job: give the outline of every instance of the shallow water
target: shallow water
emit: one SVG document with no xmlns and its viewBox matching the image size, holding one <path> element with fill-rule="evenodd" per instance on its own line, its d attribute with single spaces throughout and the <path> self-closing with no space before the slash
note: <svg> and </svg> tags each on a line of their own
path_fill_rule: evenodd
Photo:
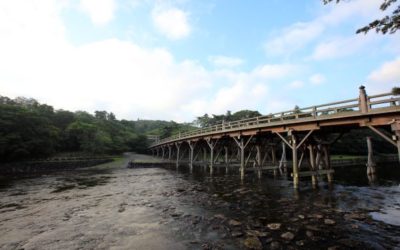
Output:
<svg viewBox="0 0 400 250">
<path fill-rule="evenodd" d="M 331 186 L 321 180 L 318 189 L 312 189 L 308 179 L 302 179 L 300 190 L 295 192 L 288 177 L 263 176 L 262 180 L 258 180 L 255 175 L 249 174 L 243 183 L 235 173 L 225 175 L 222 170 L 211 177 L 200 167 L 191 175 L 184 166 L 179 170 L 164 168 L 126 169 L 126 160 L 94 168 L 33 177 L 1 180 L 0 193 L 0 249 L 200 249 L 240 249 L 246 246 L 281 249 L 324 249 L 335 246 L 339 249 L 357 248 L 362 249 L 391 249 L 400 247 L 400 166 L 380 166 L 376 179 L 369 181 L 363 167 L 335 169 L 335 185 Z"/>
</svg>

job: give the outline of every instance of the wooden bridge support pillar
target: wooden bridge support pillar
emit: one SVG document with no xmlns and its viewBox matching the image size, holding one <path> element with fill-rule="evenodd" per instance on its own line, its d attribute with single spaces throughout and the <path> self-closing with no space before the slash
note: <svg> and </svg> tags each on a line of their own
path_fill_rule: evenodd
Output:
<svg viewBox="0 0 400 250">
<path fill-rule="evenodd" d="M 176 161 L 176 168 L 178 171 L 179 167 L 180 153 L 180 150 L 181 142 L 176 142 L 175 145 L 177 150 Z"/>
<path fill-rule="evenodd" d="M 233 138 L 235 141 L 239 149 L 240 153 L 240 172 L 241 180 L 245 179 L 244 178 L 245 172 L 245 149 L 253 137 L 252 135 L 247 141 L 248 142 L 245 142 L 243 137 L 236 139 L 234 136 Z"/>
<path fill-rule="evenodd" d="M 368 126 L 370 129 L 387 141 L 396 147 L 397 147 L 398 153 L 399 163 L 400 161 L 400 121 L 395 121 L 391 124 L 391 128 L 392 130 L 395 134 L 391 138 L 376 128 L 372 126 Z"/>
<path fill-rule="evenodd" d="M 203 163 L 206 164 L 207 160 L 207 150 L 204 146 L 203 148 Z"/>
<path fill-rule="evenodd" d="M 285 142 L 282 142 L 282 153 L 279 165 L 279 168 L 281 172 L 287 173 L 287 165 L 286 150 L 286 146 Z"/>
<path fill-rule="evenodd" d="M 161 155 L 162 159 L 164 159 L 165 153 L 165 146 L 163 146 L 161 147 L 162 153 L 162 157 Z"/>
<path fill-rule="evenodd" d="M 168 145 L 168 160 L 171 160 L 172 158 L 172 145 Z"/>
<path fill-rule="evenodd" d="M 224 146 L 224 162 L 226 167 L 225 168 L 225 173 L 228 174 L 229 170 L 229 150 L 227 146 Z"/>
<path fill-rule="evenodd" d="M 397 146 L 399 161 L 400 163 L 400 126 L 399 121 L 397 121 L 391 125 L 391 128 L 392 130 L 395 134 L 394 138 L 396 138 L 396 143 L 395 145 Z"/>
<path fill-rule="evenodd" d="M 303 138 L 298 144 L 297 139 L 292 129 L 288 131 L 289 141 L 286 140 L 280 133 L 276 132 L 276 136 L 277 134 L 282 140 L 287 145 L 292 149 L 292 172 L 294 188 L 298 189 L 299 181 L 299 166 L 302 162 L 304 151 L 300 160 L 300 164 L 299 165 L 298 155 L 298 150 L 306 141 L 309 137 L 312 134 L 313 130 L 310 130 Z"/>
<path fill-rule="evenodd" d="M 256 163 L 257 175 L 260 180 L 262 175 L 261 169 L 262 165 L 262 158 L 263 160 L 262 156 L 261 147 L 260 145 L 256 145 Z"/>
<path fill-rule="evenodd" d="M 292 132 L 291 134 L 292 154 L 292 160 L 293 166 L 292 164 L 293 172 L 293 180 L 294 188 L 298 188 L 299 181 L 298 168 L 298 159 L 297 152 L 298 154 L 297 147 L 297 141 L 296 137 Z"/>
<path fill-rule="evenodd" d="M 211 141 L 213 140 L 209 138 L 207 139 L 206 140 L 206 141 L 210 149 L 210 160 L 209 165 L 210 171 L 210 175 L 213 175 L 214 156 L 214 151 L 215 147 L 218 142 L 218 138 L 216 141 Z"/>
<path fill-rule="evenodd" d="M 324 164 L 326 170 L 331 170 L 330 157 L 330 155 L 329 144 L 322 144 L 321 147 L 322 151 L 322 155 L 323 159 L 322 160 Z M 327 179 L 329 183 L 333 182 L 333 176 L 332 172 L 327 171 Z"/>
<path fill-rule="evenodd" d="M 315 147 L 314 145 L 310 145 L 308 146 L 309 152 L 310 165 L 311 171 L 315 171 L 317 170 L 316 161 L 315 151 Z M 318 184 L 318 180 L 317 175 L 313 174 L 311 177 L 312 179 L 312 183 L 313 187 L 316 187 Z"/>
<path fill-rule="evenodd" d="M 189 156 L 189 161 L 190 173 L 193 173 L 193 167 L 194 153 L 195 143 L 194 143 L 190 141 L 188 141 L 189 149 L 190 147 Z"/>
<path fill-rule="evenodd" d="M 371 138 L 369 135 L 367 138 L 366 136 L 367 141 L 368 155 L 368 160 L 366 166 L 367 164 L 367 175 L 374 175 L 376 172 L 376 168 L 375 170 L 376 165 L 373 158 L 373 151 Z"/>
<path fill-rule="evenodd" d="M 276 145 L 272 145 L 271 148 L 272 165 L 275 166 L 276 166 L 277 162 L 276 159 Z M 274 176 L 277 176 L 278 172 L 277 169 L 274 169 L 273 172 Z"/>
</svg>

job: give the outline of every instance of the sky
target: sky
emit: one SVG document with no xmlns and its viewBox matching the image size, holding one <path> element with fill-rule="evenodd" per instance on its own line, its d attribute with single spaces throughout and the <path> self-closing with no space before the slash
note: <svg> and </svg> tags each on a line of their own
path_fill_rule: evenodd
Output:
<svg viewBox="0 0 400 250">
<path fill-rule="evenodd" d="M 365 34 L 355 34 L 356 30 L 384 14 L 378 9 L 382 0 L 350 0 L 335 4 L 324 5 L 321 0 L 254 0 L 250 1 L 236 0 L 0 0 L 0 95 L 11 97 L 23 96 L 33 98 L 59 109 L 74 111 L 81 110 L 87 111 L 104 110 L 115 113 L 118 119 L 157 119 L 189 122 L 204 114 L 222 114 L 229 110 L 233 112 L 244 109 L 257 110 L 263 114 L 267 114 L 292 109 L 296 105 L 304 107 L 357 97 L 359 85 L 365 85 L 369 95 L 389 92 L 393 86 L 400 86 L 400 31 L 393 35 L 383 35 L 372 32 Z"/>
</svg>

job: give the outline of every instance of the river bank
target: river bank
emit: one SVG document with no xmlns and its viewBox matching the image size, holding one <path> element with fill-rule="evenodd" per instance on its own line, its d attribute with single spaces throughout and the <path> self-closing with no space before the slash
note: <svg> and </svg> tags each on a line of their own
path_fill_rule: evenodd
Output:
<svg viewBox="0 0 400 250">
<path fill-rule="evenodd" d="M 39 177 L 10 179 L 1 182 L 0 193 L 0 249 L 228 249 L 257 248 L 290 249 L 392 249 L 400 247 L 400 186 L 399 169 L 392 166 L 382 167 L 376 183 L 369 184 L 367 177 L 348 181 L 348 171 L 335 173 L 336 184 L 332 187 L 320 182 L 319 189 L 314 190 L 304 181 L 299 191 L 293 190 L 290 178 L 264 176 L 261 181 L 250 174 L 241 184 L 238 175 L 217 173 L 212 177 L 198 169 L 191 176 L 184 167 L 179 171 L 161 168 L 126 169 L 127 162 L 145 156 L 127 155 L 124 159 L 94 167 L 44 175 Z M 364 176 L 366 171 L 359 170 L 350 174 Z"/>
</svg>

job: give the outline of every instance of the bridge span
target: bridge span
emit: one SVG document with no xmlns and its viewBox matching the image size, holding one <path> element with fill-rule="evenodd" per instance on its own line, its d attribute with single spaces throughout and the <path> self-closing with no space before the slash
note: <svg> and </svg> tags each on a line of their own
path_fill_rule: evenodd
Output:
<svg viewBox="0 0 400 250">
<path fill-rule="evenodd" d="M 330 158 L 330 147 L 347 133 L 354 129 L 368 128 L 397 148 L 400 161 L 400 96 L 395 93 L 390 93 L 368 96 L 362 85 L 357 98 L 276 113 L 237 121 L 227 122 L 212 126 L 193 130 L 156 141 L 149 148 L 154 155 L 166 160 L 175 161 L 177 169 L 184 162 L 188 162 L 191 173 L 197 164 L 206 162 L 211 175 L 216 167 L 225 167 L 226 171 L 235 166 L 239 168 L 241 178 L 244 178 L 246 170 L 254 170 L 260 178 L 263 171 L 271 171 L 275 172 L 287 169 L 288 162 L 287 158 L 291 157 L 293 184 L 296 189 L 299 183 L 299 177 L 310 176 L 314 186 L 318 184 L 318 179 L 326 177 L 328 182 L 333 182 L 333 171 Z M 374 172 L 374 165 L 370 138 L 367 138 L 369 152 L 368 165 L 369 172 Z M 286 148 L 290 148 L 290 152 L 286 153 Z"/>
</svg>

